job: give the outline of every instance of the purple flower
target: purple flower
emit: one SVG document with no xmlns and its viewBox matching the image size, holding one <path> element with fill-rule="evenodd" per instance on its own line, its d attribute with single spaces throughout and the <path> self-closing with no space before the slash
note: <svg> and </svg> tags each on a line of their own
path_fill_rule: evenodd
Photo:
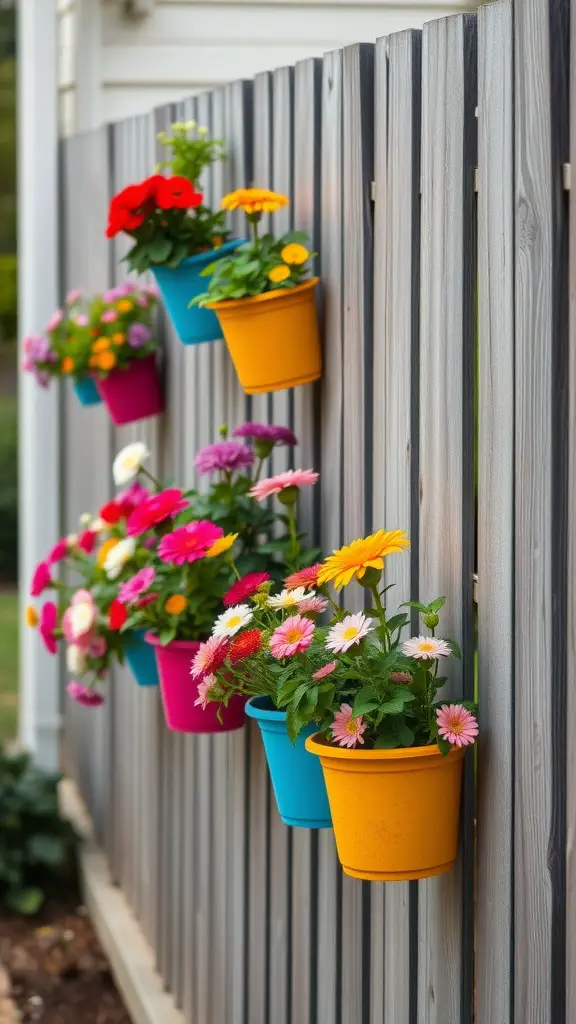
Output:
<svg viewBox="0 0 576 1024">
<path fill-rule="evenodd" d="M 87 315 L 83 313 L 79 313 L 75 319 L 75 323 L 79 326 L 84 327 L 89 325 L 89 319 Z"/>
<path fill-rule="evenodd" d="M 248 422 L 236 428 L 233 432 L 233 436 L 242 437 L 252 440 L 258 440 L 265 441 L 280 445 L 293 446 L 297 445 L 297 439 L 292 431 L 286 427 Z"/>
<path fill-rule="evenodd" d="M 225 471 L 230 472 L 251 467 L 253 463 L 253 453 L 249 447 L 239 442 L 231 441 L 223 441 L 206 446 L 197 453 L 195 460 L 195 467 L 200 474 L 208 474 L 218 471 Z"/>
<path fill-rule="evenodd" d="M 151 338 L 151 331 L 145 324 L 139 323 L 132 323 L 128 330 L 128 344 L 131 348 L 136 349 L 145 345 Z"/>
</svg>

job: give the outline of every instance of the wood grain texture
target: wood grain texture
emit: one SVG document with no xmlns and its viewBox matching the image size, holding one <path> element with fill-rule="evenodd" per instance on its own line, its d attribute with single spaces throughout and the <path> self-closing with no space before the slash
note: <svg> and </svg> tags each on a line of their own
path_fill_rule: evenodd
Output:
<svg viewBox="0 0 576 1024">
<path fill-rule="evenodd" d="M 375 90 L 374 323 L 374 361 L 373 501 L 372 528 L 405 528 L 411 537 L 411 554 L 388 563 L 386 581 L 397 585 L 388 597 L 390 614 L 403 601 L 413 597 L 413 581 L 418 559 L 418 498 L 417 493 L 418 451 L 419 269 L 419 228 L 421 33 L 409 31 L 378 40 L 376 47 Z M 408 1024 L 410 1009 L 410 912 L 408 883 L 386 887 L 383 908 L 377 896 L 372 909 L 372 1014 L 375 1022 L 391 1019 L 401 1024 Z M 384 989 L 384 999 L 378 999 L 378 978 Z M 384 913 L 384 930 L 380 931 Z"/>
<path fill-rule="evenodd" d="M 473 184 L 476 153 L 473 142 L 475 99 L 470 87 L 475 79 L 475 19 L 462 15 L 427 24 L 423 32 L 422 75 L 421 323 L 420 330 L 420 598 L 426 602 L 443 594 L 447 599 L 441 618 L 441 633 L 454 638 L 463 648 L 463 661 L 450 663 L 446 695 L 460 696 L 473 690 L 472 572 L 473 566 L 473 402 L 472 375 L 474 347 L 474 261 L 471 230 L 474 218 Z M 471 979 L 471 944 L 463 964 L 461 931 L 463 923 L 462 886 L 471 900 L 472 876 L 462 878 L 462 856 L 451 874 L 419 884 L 418 1024 L 438 1024 L 470 1020 L 471 1006 L 464 1006 L 464 993 Z M 462 828 L 467 840 L 472 827 L 471 817 Z"/>
<path fill-rule="evenodd" d="M 514 218 L 512 89 L 512 6 L 510 0 L 503 0 L 480 9 L 478 22 L 479 84 L 478 303 L 478 395 L 479 404 L 478 563 L 478 659 L 481 743 L 479 748 L 478 913 L 478 1024 L 497 1024 L 511 1020 L 510 972 L 512 913 L 512 712 L 514 701 L 514 678 L 510 637 L 513 633 L 514 439 Z"/>
<path fill-rule="evenodd" d="M 515 695 L 515 922 L 515 1022 L 530 1024 L 549 1020 L 552 965 L 552 891 L 548 853 L 551 819 L 552 758 L 551 711 L 551 643 L 552 445 L 551 422 L 552 378 L 552 191 L 551 178 L 548 4 L 515 7 L 514 32 L 515 74 L 515 374 L 516 429 L 515 460 L 515 622 L 530 623 L 529 639 L 518 633 L 515 648 L 515 677 L 522 682 Z"/>
</svg>

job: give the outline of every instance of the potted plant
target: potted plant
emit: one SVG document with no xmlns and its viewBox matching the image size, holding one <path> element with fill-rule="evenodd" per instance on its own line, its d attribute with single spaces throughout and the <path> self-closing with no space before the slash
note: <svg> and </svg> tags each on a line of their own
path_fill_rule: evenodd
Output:
<svg viewBox="0 0 576 1024">
<path fill-rule="evenodd" d="M 312 584 L 314 592 L 292 589 L 274 599 L 257 592 L 249 639 L 241 632 L 235 643 L 248 654 L 243 660 L 227 651 L 208 697 L 225 702 L 230 694 L 263 692 L 285 711 L 288 736 L 295 741 L 316 722 L 319 730 L 305 739 L 306 751 L 317 756 L 324 773 L 339 856 L 346 874 L 369 880 L 404 880 L 428 877 L 449 871 L 456 857 L 462 764 L 465 748 L 475 740 L 478 731 L 474 705 L 468 702 L 444 703 L 437 695 L 447 679 L 439 673 L 440 663 L 459 653 L 456 643 L 435 636 L 444 597 L 425 605 L 416 604 L 431 635 L 400 639 L 409 617 L 404 611 L 388 617 L 383 603 L 387 589 L 381 582 L 384 558 L 409 546 L 403 531 L 381 531 L 337 550 L 312 572 L 289 579 L 289 586 Z M 329 581 L 339 590 L 355 579 L 373 595 L 375 610 L 351 614 L 336 604 L 327 591 Z M 332 616 L 327 626 L 314 623 L 313 616 L 322 611 L 319 601 L 332 605 Z M 270 614 L 282 606 L 284 619 L 278 624 Z"/>
<path fill-rule="evenodd" d="M 277 239 L 271 234 L 259 235 L 259 225 L 263 214 L 276 212 L 290 202 L 285 196 L 259 188 L 238 189 L 224 197 L 221 203 L 226 210 L 243 209 L 253 236 L 249 241 L 212 262 L 201 273 L 210 278 L 206 294 L 196 296 L 192 303 L 216 312 L 242 387 L 249 395 L 273 391 L 311 382 L 320 378 L 322 367 L 315 294 L 319 278 L 310 276 L 310 259 L 316 254 L 310 253 L 308 239 L 304 232 L 292 231 Z"/>
<path fill-rule="evenodd" d="M 140 274 L 150 269 L 155 277 L 174 327 L 183 344 L 193 344 L 220 339 L 221 334 L 216 316 L 209 309 L 189 308 L 190 300 L 202 290 L 201 272 L 218 254 L 232 251 L 240 242 L 229 239 L 224 226 L 224 213 L 213 211 L 204 204 L 200 183 L 202 175 L 209 166 L 225 157 L 224 142 L 208 137 L 207 129 L 191 121 L 172 125 L 172 137 L 160 132 L 158 139 L 169 149 L 170 157 L 159 165 L 158 170 L 168 169 L 172 174 L 168 178 L 157 172 L 140 183 L 130 185 L 112 198 L 106 235 L 111 239 L 120 232 L 127 233 L 135 242 L 125 258 L 130 268 Z"/>
<path fill-rule="evenodd" d="M 98 390 L 107 407 L 114 425 L 123 425 L 160 414 L 164 407 L 162 384 L 157 364 L 157 344 L 152 332 L 152 314 L 158 300 L 155 287 L 145 286 L 139 288 L 130 282 L 126 282 L 97 297 L 91 304 L 89 329 L 90 333 L 90 347 L 89 366 L 94 374 Z"/>
<path fill-rule="evenodd" d="M 90 355 L 89 304 L 79 288 L 67 293 L 65 308 L 54 311 L 42 335 L 29 335 L 23 339 L 22 369 L 33 374 L 39 386 L 46 389 L 53 377 L 67 377 L 71 379 L 75 393 L 83 406 L 98 405 L 101 401 L 89 363 Z"/>
</svg>

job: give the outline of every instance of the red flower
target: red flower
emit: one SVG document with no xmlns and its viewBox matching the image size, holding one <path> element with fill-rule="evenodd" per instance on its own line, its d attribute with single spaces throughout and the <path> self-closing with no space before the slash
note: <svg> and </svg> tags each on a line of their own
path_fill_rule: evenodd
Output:
<svg viewBox="0 0 576 1024">
<path fill-rule="evenodd" d="M 233 584 L 224 596 L 223 602 L 227 607 L 244 601 L 248 598 L 255 594 L 260 586 L 271 579 L 269 572 L 255 572 L 249 573 Z"/>
<path fill-rule="evenodd" d="M 179 512 L 188 507 L 188 503 L 183 497 L 183 492 L 175 488 L 169 488 L 144 500 L 132 511 L 127 523 L 127 536 L 139 536 L 171 517 L 175 517 Z"/>
<path fill-rule="evenodd" d="M 196 192 L 192 183 L 186 178 L 182 176 L 174 176 L 167 179 L 163 179 L 157 183 L 155 200 L 158 207 L 165 210 L 174 209 L 185 209 L 197 207 L 203 202 L 203 194 Z"/>
<path fill-rule="evenodd" d="M 96 539 L 96 533 L 91 530 L 84 530 L 79 536 L 77 542 L 77 547 L 88 555 L 94 550 Z"/>
<path fill-rule="evenodd" d="M 133 510 L 131 506 L 127 514 L 121 503 L 119 504 L 112 500 L 102 506 L 99 512 L 99 516 L 107 523 L 113 526 Z"/>
<path fill-rule="evenodd" d="M 30 590 L 30 594 L 33 598 L 39 596 L 52 582 L 49 566 L 47 562 L 40 562 L 36 568 L 31 583 Z"/>
<path fill-rule="evenodd" d="M 251 656 L 259 651 L 262 646 L 262 637 L 260 631 L 256 629 L 251 629 L 235 638 L 232 642 L 229 655 L 229 659 L 231 664 L 235 663 Z"/>
<path fill-rule="evenodd" d="M 111 630 L 119 630 L 127 620 L 128 616 L 128 612 L 125 606 L 116 599 L 110 605 L 108 614 L 109 620 L 109 626 Z"/>
<path fill-rule="evenodd" d="M 52 602 L 47 602 L 43 605 L 40 616 L 39 632 L 46 648 L 50 654 L 56 654 L 58 649 L 58 641 L 55 632 L 57 626 L 58 614 L 56 605 Z"/>
<path fill-rule="evenodd" d="M 108 225 L 106 231 L 107 237 L 112 238 L 121 231 L 133 231 L 138 228 L 152 211 L 154 205 L 154 201 L 150 194 L 150 189 L 147 180 L 138 184 L 129 186 L 113 197 L 110 204 Z"/>
<path fill-rule="evenodd" d="M 290 575 L 284 580 L 285 586 L 289 589 L 294 589 L 301 586 L 308 587 L 314 587 L 318 582 L 318 576 L 319 572 L 322 567 L 322 563 L 318 563 L 305 568 Z"/>
<path fill-rule="evenodd" d="M 150 192 L 147 180 L 137 184 L 127 186 L 113 197 L 112 204 L 125 208 L 131 212 L 139 212 L 141 207 L 149 201 L 150 197 Z"/>
</svg>

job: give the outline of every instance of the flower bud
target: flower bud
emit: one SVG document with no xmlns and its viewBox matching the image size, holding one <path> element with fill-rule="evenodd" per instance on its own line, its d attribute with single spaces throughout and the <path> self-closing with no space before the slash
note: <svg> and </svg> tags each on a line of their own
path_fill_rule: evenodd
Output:
<svg viewBox="0 0 576 1024">
<path fill-rule="evenodd" d="M 439 622 L 439 618 L 436 612 L 431 612 L 423 615 L 423 621 L 426 627 L 432 629 L 436 627 Z"/>
<path fill-rule="evenodd" d="M 380 582 L 383 571 L 372 567 L 368 567 L 362 577 L 358 581 L 363 587 L 370 588 L 375 586 Z"/>
<path fill-rule="evenodd" d="M 228 438 L 229 429 L 227 424 L 222 424 L 218 429 L 219 436 L 224 440 Z"/>
<path fill-rule="evenodd" d="M 274 441 L 269 439 L 259 438 L 254 441 L 254 451 L 259 459 L 266 459 L 274 448 Z"/>
<path fill-rule="evenodd" d="M 283 505 L 290 506 L 294 505 L 298 501 L 299 489 L 297 486 L 290 486 L 282 490 L 278 495 L 278 499 Z"/>
</svg>

